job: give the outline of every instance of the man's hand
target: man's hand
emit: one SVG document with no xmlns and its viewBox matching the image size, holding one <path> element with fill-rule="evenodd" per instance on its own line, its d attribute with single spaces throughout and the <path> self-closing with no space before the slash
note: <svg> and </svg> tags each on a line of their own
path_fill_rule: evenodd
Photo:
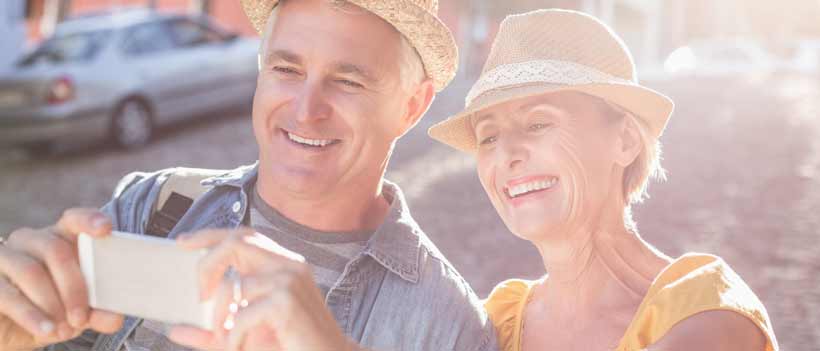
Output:
<svg viewBox="0 0 820 351">
<path fill-rule="evenodd" d="M 63 341 L 76 337 L 84 330 L 90 328 L 100 332 L 110 333 L 120 329 L 123 320 L 123 316 L 89 308 L 85 282 L 80 269 L 76 243 L 79 233 L 84 232 L 97 237 L 109 235 L 112 228 L 110 220 L 96 209 L 73 208 L 66 211 L 55 225 L 37 230 L 25 228 L 12 232 L 4 245 L 0 245 L 0 349 L 5 350 L 29 349 Z"/>
<path fill-rule="evenodd" d="M 237 230 L 206 230 L 181 237 L 178 241 L 184 247 L 191 249 L 211 248 L 210 252 L 200 261 L 200 285 L 204 300 L 213 296 L 215 303 L 214 324 L 215 328 L 213 332 L 186 326 L 177 326 L 172 329 L 169 336 L 176 343 L 201 349 L 240 350 L 311 350 L 352 350 L 354 345 L 344 336 L 332 315 L 325 307 L 323 298 L 313 279 L 310 267 L 305 263 L 303 257 L 280 246 L 265 236 L 246 228 Z M 224 278 L 229 266 L 239 273 L 240 284 L 236 285 L 229 279 Z M 237 285 L 241 288 L 242 304 L 231 306 Z M 227 319 L 232 327 L 228 331 L 223 327 Z"/>
</svg>

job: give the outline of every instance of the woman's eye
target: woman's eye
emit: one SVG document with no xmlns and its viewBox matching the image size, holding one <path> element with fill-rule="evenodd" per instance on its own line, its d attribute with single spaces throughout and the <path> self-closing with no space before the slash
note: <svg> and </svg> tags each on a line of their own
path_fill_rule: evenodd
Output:
<svg viewBox="0 0 820 351">
<path fill-rule="evenodd" d="M 337 79 L 336 81 L 339 83 L 350 87 L 359 89 L 365 87 L 361 84 L 350 80 L 342 79 Z"/>
<path fill-rule="evenodd" d="M 529 126 L 529 130 L 534 131 L 536 131 L 548 128 L 553 125 L 551 124 L 553 123 L 534 123 Z"/>
<path fill-rule="evenodd" d="M 487 145 L 493 143 L 497 140 L 497 137 L 495 136 L 489 136 L 491 137 L 487 137 L 481 140 L 480 143 L 482 145 Z"/>
</svg>

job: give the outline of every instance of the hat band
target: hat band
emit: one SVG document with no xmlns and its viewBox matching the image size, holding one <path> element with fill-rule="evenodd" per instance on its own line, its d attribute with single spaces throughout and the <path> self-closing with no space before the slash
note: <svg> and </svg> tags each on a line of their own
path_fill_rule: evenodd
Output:
<svg viewBox="0 0 820 351">
<path fill-rule="evenodd" d="M 605 73 L 594 68 L 573 62 L 558 60 L 535 60 L 530 61 L 501 65 L 483 74 L 473 86 L 465 99 L 465 106 L 469 106 L 477 97 L 488 91 L 506 87 L 532 83 L 546 83 L 564 85 L 577 85 L 603 83 L 635 84 L 635 82 Z"/>
</svg>

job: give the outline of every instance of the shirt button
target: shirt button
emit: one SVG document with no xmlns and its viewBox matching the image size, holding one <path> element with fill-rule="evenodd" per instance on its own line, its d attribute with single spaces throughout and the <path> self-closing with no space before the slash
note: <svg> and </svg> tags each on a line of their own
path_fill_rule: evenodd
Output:
<svg viewBox="0 0 820 351">
<path fill-rule="evenodd" d="M 238 213 L 240 211 L 241 207 L 241 203 L 238 201 L 236 201 L 232 206 L 232 210 L 234 213 Z"/>
</svg>

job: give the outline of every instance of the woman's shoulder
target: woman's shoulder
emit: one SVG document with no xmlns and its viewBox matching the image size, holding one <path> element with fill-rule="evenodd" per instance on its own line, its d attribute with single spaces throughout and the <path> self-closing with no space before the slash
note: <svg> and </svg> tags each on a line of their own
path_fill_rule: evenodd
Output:
<svg viewBox="0 0 820 351">
<path fill-rule="evenodd" d="M 497 284 L 484 302 L 484 306 L 496 330 L 499 344 L 501 350 L 515 350 L 515 345 L 519 344 L 518 340 L 523 308 L 528 298 L 531 287 L 538 282 L 536 280 L 510 279 Z"/>
<path fill-rule="evenodd" d="M 765 307 L 751 289 L 729 265 L 719 256 L 697 253 L 688 253 L 676 259 L 656 277 L 638 311 L 624 338 L 625 342 L 633 342 L 633 346 L 653 344 L 668 334 L 688 334 L 685 330 L 690 323 L 681 323 L 691 318 L 723 321 L 738 316 L 746 317 L 740 321 L 749 320 L 770 340 L 767 350 L 776 350 L 777 346 L 770 320 Z M 728 327 L 735 324 L 723 324 Z"/>
<path fill-rule="evenodd" d="M 492 317 L 493 313 L 509 312 L 519 306 L 527 299 L 530 289 L 537 281 L 535 280 L 513 279 L 508 279 L 497 284 L 493 289 L 489 295 L 484 301 L 484 305 Z"/>
</svg>

